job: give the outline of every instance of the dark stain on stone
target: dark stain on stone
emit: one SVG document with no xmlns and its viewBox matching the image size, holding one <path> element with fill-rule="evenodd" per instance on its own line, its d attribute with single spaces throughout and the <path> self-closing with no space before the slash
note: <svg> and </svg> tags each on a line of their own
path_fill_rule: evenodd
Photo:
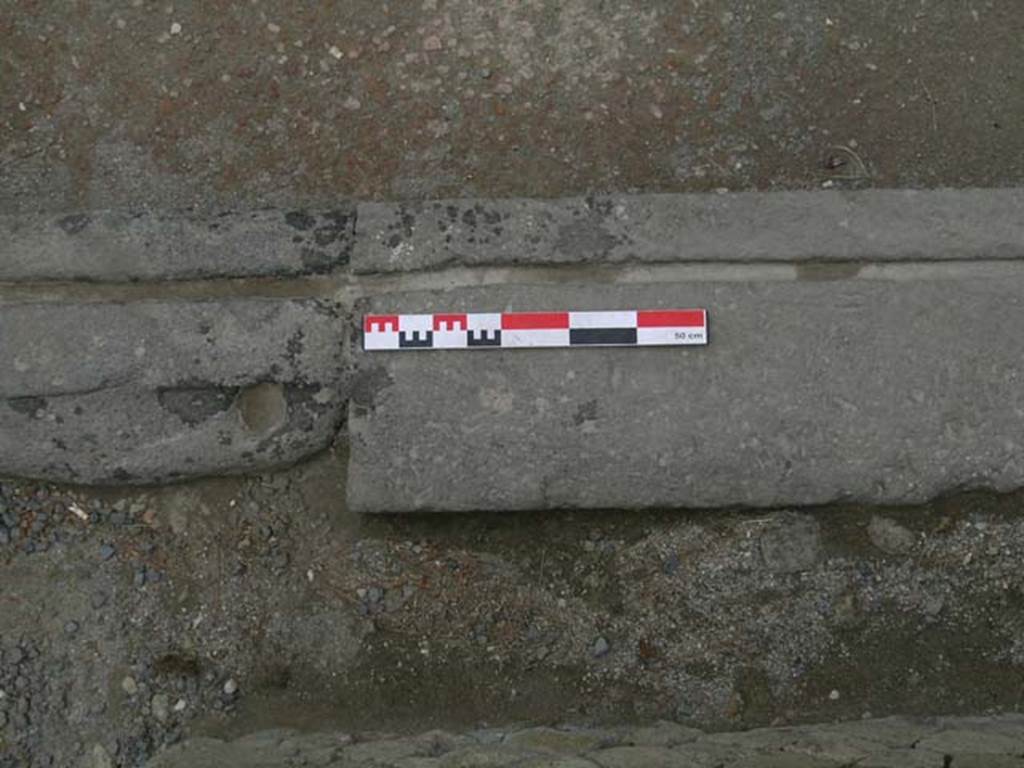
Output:
<svg viewBox="0 0 1024 768">
<path fill-rule="evenodd" d="M 90 217 L 85 214 L 72 214 L 59 219 L 57 223 L 64 232 L 69 235 L 76 235 L 86 228 L 90 222 Z"/>
<path fill-rule="evenodd" d="M 595 213 L 602 218 L 610 216 L 614 209 L 614 204 L 612 200 L 608 198 L 597 198 L 591 195 L 585 198 L 585 203 L 588 209 Z"/>
<path fill-rule="evenodd" d="M 45 409 L 47 405 L 46 399 L 41 397 L 27 396 L 29 397 L 22 397 L 12 398 L 7 401 L 8 406 L 13 410 L 24 415 L 33 416 L 39 411 Z"/>
<path fill-rule="evenodd" d="M 583 425 L 586 421 L 595 421 L 598 417 L 598 404 L 596 400 L 591 400 L 582 404 L 578 407 L 577 411 L 573 417 L 573 424 L 578 427 Z"/>
<path fill-rule="evenodd" d="M 470 227 L 475 227 L 477 223 L 476 216 L 476 212 L 472 209 L 468 209 L 463 212 L 462 219 L 463 223 Z"/>
<path fill-rule="evenodd" d="M 316 218 L 310 214 L 304 211 L 293 211 L 285 214 L 285 222 L 293 228 L 302 231 L 306 231 L 314 227 L 316 223 Z"/>
<path fill-rule="evenodd" d="M 403 206 L 399 212 L 402 228 L 406 238 L 412 237 L 416 219 L 412 211 Z"/>
<path fill-rule="evenodd" d="M 305 335 L 304 331 L 300 328 L 291 335 L 286 343 L 286 353 L 289 361 L 293 366 L 297 365 L 297 360 L 304 350 L 304 344 L 303 340 Z"/>
<path fill-rule="evenodd" d="M 313 273 L 325 273 L 330 271 L 334 264 L 334 261 L 328 252 L 316 248 L 304 247 L 299 254 L 304 268 Z"/>
<path fill-rule="evenodd" d="M 388 239 L 387 244 L 389 248 L 395 248 L 401 244 L 402 240 L 401 235 L 395 234 Z"/>
<path fill-rule="evenodd" d="M 340 235 L 339 230 L 332 225 L 319 227 L 313 231 L 314 240 L 318 246 L 324 247 L 334 242 Z"/>
<path fill-rule="evenodd" d="M 835 263 L 817 262 L 806 262 L 796 264 L 797 279 L 803 281 L 836 281 L 852 279 L 858 276 L 862 269 L 863 265 L 855 262 L 839 262 Z"/>
<path fill-rule="evenodd" d="M 293 236 L 292 241 L 295 244 L 300 244 L 304 242 L 305 242 L 305 238 L 300 235 L 295 235 L 297 236 Z"/>
<path fill-rule="evenodd" d="M 165 388 L 157 390 L 158 401 L 164 409 L 172 413 L 189 426 L 196 426 L 228 410 L 234 402 L 238 393 L 238 388 L 207 386 L 205 387 L 187 387 Z"/>
<path fill-rule="evenodd" d="M 384 390 L 393 385 L 394 381 L 385 368 L 381 366 L 361 369 L 354 376 L 351 383 L 350 397 L 353 403 L 370 409 L 375 407 L 378 395 Z"/>
</svg>

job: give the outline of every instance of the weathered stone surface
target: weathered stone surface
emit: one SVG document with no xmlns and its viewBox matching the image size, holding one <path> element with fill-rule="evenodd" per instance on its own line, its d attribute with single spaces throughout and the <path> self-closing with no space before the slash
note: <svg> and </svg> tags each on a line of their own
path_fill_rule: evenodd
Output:
<svg viewBox="0 0 1024 768">
<path fill-rule="evenodd" d="M 351 411 L 350 505 L 362 511 L 684 507 L 814 504 L 837 500 L 905 502 L 926 500 L 954 487 L 973 486 L 1007 490 L 1024 484 L 1021 438 L 1024 431 L 1024 273 L 1011 268 L 991 277 L 933 278 L 923 266 L 913 280 L 854 279 L 834 281 L 695 282 L 663 285 L 513 286 L 385 296 L 368 302 L 358 310 L 406 312 L 448 310 L 702 306 L 710 310 L 710 345 L 705 348 L 356 353 L 362 377 L 379 385 Z"/>
<path fill-rule="evenodd" d="M 343 417 L 345 400 L 341 387 L 341 323 L 329 305 L 311 301 L 236 300 L 220 302 L 168 302 L 131 304 L 35 305 L 8 307 L 0 311 L 0 357 L 10 362 L 0 371 L 0 474 L 84 483 L 147 483 L 202 475 L 254 470 L 289 464 L 330 444 Z"/>
<path fill-rule="evenodd" d="M 1024 191 L 1017 189 L 913 191 L 896 190 L 788 192 L 715 195 L 651 195 L 549 200 L 453 200 L 406 204 L 360 203 L 357 240 L 352 269 L 358 273 L 409 271 L 449 266 L 586 264 L 729 261 L 792 261 L 1000 259 L 1024 257 Z"/>
<path fill-rule="evenodd" d="M 426 754 L 422 745 L 434 743 L 427 735 L 418 738 L 366 740 L 353 745 L 346 734 L 256 734 L 231 742 L 198 737 L 168 749 L 148 762 L 148 768 L 200 768 L 207 765 L 282 768 L 287 765 L 390 766 L 397 768 L 509 768 L 513 766 L 537 768 L 675 768 L 711 768 L 723 766 L 754 768 L 837 768 L 855 765 L 876 768 L 942 768 L 950 764 L 998 768 L 1023 762 L 1013 739 L 1001 734 L 1014 733 L 1013 716 L 957 721 L 953 718 L 941 724 L 895 719 L 861 721 L 848 731 L 843 724 L 757 730 L 749 733 L 726 733 L 700 737 L 672 748 L 615 743 L 612 731 L 605 731 L 607 746 L 581 752 L 563 749 L 535 751 L 513 733 L 501 744 L 474 744 L 472 737 L 451 738 Z M 939 751 L 910 743 L 895 748 L 885 742 L 900 725 L 925 737 L 941 741 L 953 751 Z M 996 732 L 985 727 L 988 723 L 1000 726 Z M 972 747 L 972 751 L 957 751 L 957 747 Z"/>
<path fill-rule="evenodd" d="M 284 276 L 323 273 L 349 263 L 353 243 L 354 209 L 349 204 L 331 211 L 261 210 L 246 212 L 199 213 L 188 211 L 110 211 L 41 215 L 0 215 L 0 281 L 92 280 L 97 281 L 159 280 L 222 277 Z"/>
<path fill-rule="evenodd" d="M 7 363 L 0 368 L 0 398 L 44 397 L 80 393 L 132 383 L 152 389 L 167 387 L 242 386 L 264 381 L 310 384 L 336 379 L 340 358 L 341 322 L 330 303 L 312 300 L 229 299 L 205 301 L 145 301 L 130 303 L 38 303 L 0 307 L 0 358 Z"/>
</svg>

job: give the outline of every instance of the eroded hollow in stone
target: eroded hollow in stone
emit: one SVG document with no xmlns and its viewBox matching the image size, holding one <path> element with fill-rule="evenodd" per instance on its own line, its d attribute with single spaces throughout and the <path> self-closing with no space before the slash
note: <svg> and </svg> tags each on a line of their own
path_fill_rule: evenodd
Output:
<svg viewBox="0 0 1024 768">
<path fill-rule="evenodd" d="M 288 407 L 283 386 L 279 383 L 265 382 L 245 387 L 239 392 L 236 402 L 237 408 L 246 427 L 255 434 L 264 434 L 274 431 L 286 423 L 288 414 Z"/>
</svg>

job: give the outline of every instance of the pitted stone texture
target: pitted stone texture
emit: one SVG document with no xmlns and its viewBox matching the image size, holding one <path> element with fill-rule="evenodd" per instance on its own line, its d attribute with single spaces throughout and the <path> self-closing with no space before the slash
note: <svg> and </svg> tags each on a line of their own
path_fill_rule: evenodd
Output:
<svg viewBox="0 0 1024 768">
<path fill-rule="evenodd" d="M 1014 488 L 1024 484 L 1024 462 L 1020 461 L 1024 427 L 1024 275 L 1010 272 L 998 278 L 883 280 L 724 282 L 652 285 L 498 287 L 380 297 L 357 310 L 397 312 L 572 308 L 703 306 L 710 311 L 710 345 L 705 348 L 640 348 L 357 353 L 359 368 L 383 384 L 370 405 L 358 404 L 350 410 L 349 503 L 357 510 L 372 512 L 602 508 L 715 507 L 726 505 L 779 506 L 845 501 L 920 502 L 957 487 Z"/>
<path fill-rule="evenodd" d="M 252 471 L 290 464 L 329 445 L 341 423 L 345 405 L 342 383 L 342 323 L 328 304 L 310 301 L 233 300 L 221 302 L 182 302 L 70 305 L 27 305 L 0 310 L 0 354 L 10 362 L 0 374 L 0 474 L 81 483 L 149 483 L 205 475 Z"/>
<path fill-rule="evenodd" d="M 312 384 L 335 379 L 340 362 L 341 322 L 331 304 L 314 300 L 230 299 L 205 301 L 145 301 L 133 303 L 24 304 L 0 307 L 0 359 L 7 362 L 0 369 L 0 398 L 43 397 L 102 389 L 132 383 L 152 389 L 163 387 L 240 386 L 266 381 Z"/>
<path fill-rule="evenodd" d="M 45 215 L 0 215 L 0 281 L 84 280 L 89 281 L 169 280 L 230 277 L 293 276 L 328 272 L 348 264 L 353 244 L 354 208 L 350 204 L 332 211 L 258 210 L 247 212 L 196 213 L 189 211 L 108 211 Z"/>
<path fill-rule="evenodd" d="M 878 261 L 1024 258 L 1024 191 L 1017 189 L 896 191 L 892 190 L 747 193 L 719 195 L 647 195 L 549 200 L 452 200 L 410 204 L 360 203 L 353 270 L 359 274 L 435 269 L 447 266 L 487 266 L 731 261 L 735 262 Z"/>
</svg>

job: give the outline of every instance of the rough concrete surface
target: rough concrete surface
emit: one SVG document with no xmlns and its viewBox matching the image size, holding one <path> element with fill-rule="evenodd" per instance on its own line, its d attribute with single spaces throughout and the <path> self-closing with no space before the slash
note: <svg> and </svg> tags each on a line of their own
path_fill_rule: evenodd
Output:
<svg viewBox="0 0 1024 768">
<path fill-rule="evenodd" d="M 1020 189 L 900 191 L 896 190 L 788 192 L 767 194 L 606 196 L 560 200 L 447 200 L 404 204 L 364 203 L 359 206 L 359 235 L 353 260 L 354 272 L 403 272 L 452 266 L 590 264 L 713 261 L 736 262 L 874 261 L 1023 258 L 1024 254 L 1024 193 Z"/>
<path fill-rule="evenodd" d="M 660 285 L 586 284 L 507 286 L 381 296 L 360 308 L 373 312 L 541 310 L 569 306 L 580 309 L 707 307 L 710 345 L 698 348 L 519 350 L 476 352 L 357 352 L 359 365 L 379 382 L 372 404 L 350 410 L 351 458 L 348 501 L 359 511 L 476 510 L 749 506 L 821 503 L 846 500 L 883 503 L 921 501 L 963 486 L 1007 490 L 1024 484 L 1022 451 L 1024 276 L 1014 271 L 992 278 L 936 279 L 923 272 L 917 279 L 794 280 L 672 283 Z"/>
<path fill-rule="evenodd" d="M 885 719 L 815 726 L 766 729 L 710 735 L 666 721 L 643 727 L 596 728 L 548 727 L 496 729 L 459 734 L 435 730 L 412 737 L 356 740 L 342 732 L 306 734 L 289 729 L 259 732 L 234 741 L 206 738 L 194 739 L 167 750 L 150 761 L 147 768 L 246 768 L 254 766 L 273 768 L 309 764 L 340 768 L 453 768 L 479 766 L 498 768 L 761 768 L 847 768 L 866 765 L 875 768 L 954 768 L 961 765 L 979 768 L 1007 768 L 1024 765 L 1024 720 L 1018 715 L 988 718 Z"/>
<path fill-rule="evenodd" d="M 276 276 L 324 273 L 346 264 L 350 257 L 355 216 L 351 205 L 328 212 L 258 210 L 241 213 L 226 211 L 205 214 L 188 211 L 167 211 L 127 210 L 34 215 L 0 215 L 0 281 L 65 280 L 110 281 Z"/>
<path fill-rule="evenodd" d="M 219 301 L 12 305 L 0 308 L 0 355 L 8 362 L 0 376 L 0 472 L 7 476 L 40 477 L 80 483 L 123 482 L 140 483 L 285 465 L 328 446 L 342 421 L 347 398 L 343 385 L 341 320 L 328 302 L 236 299 Z"/>
</svg>

